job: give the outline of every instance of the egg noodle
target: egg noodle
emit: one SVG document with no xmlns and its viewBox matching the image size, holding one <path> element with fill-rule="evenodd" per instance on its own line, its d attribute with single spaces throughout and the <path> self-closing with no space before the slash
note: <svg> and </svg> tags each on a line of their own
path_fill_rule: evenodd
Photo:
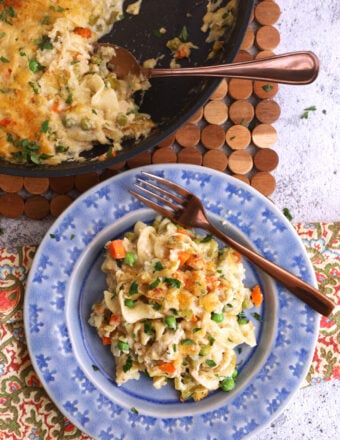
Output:
<svg viewBox="0 0 340 440">
<path fill-rule="evenodd" d="M 237 357 L 235 348 L 244 342 L 252 347 L 256 345 L 255 328 L 244 312 L 245 308 L 254 307 L 251 290 L 243 284 L 245 270 L 239 254 L 229 247 L 219 248 L 217 241 L 211 235 L 200 235 L 191 230 L 177 226 L 169 220 L 158 216 L 151 226 L 138 221 L 132 231 L 125 234 L 124 238 L 111 241 L 105 245 L 106 255 L 102 267 L 107 277 L 107 288 L 99 302 L 93 305 L 89 323 L 96 328 L 103 344 L 109 345 L 115 360 L 116 380 L 118 386 L 131 379 L 138 379 L 142 371 L 153 380 L 153 385 L 157 390 L 172 379 L 182 401 L 189 399 L 200 400 L 207 396 L 208 392 L 220 388 L 227 391 L 233 389 L 237 372 Z"/>
<path fill-rule="evenodd" d="M 139 140 L 147 136 L 155 125 L 149 115 L 140 112 L 134 98 L 135 92 L 148 90 L 150 83 L 143 77 L 130 76 L 119 80 L 113 72 L 109 70 L 107 65 L 115 50 L 111 47 L 99 47 L 95 42 L 111 30 L 114 25 L 128 14 L 135 15 L 139 13 L 142 1 L 131 3 L 124 9 L 124 0 L 0 0 L 0 157 L 11 162 L 55 165 L 68 160 L 85 160 L 81 154 L 99 144 L 108 146 L 107 153 L 98 159 L 114 156 L 122 147 L 122 142 L 128 138 Z M 229 8 L 220 6 L 221 0 L 207 3 L 207 18 L 204 22 L 204 31 L 210 35 L 219 35 L 218 29 L 224 29 L 231 19 L 235 0 L 228 3 Z M 181 46 L 189 44 L 177 38 L 175 47 L 171 45 L 175 58 L 188 57 L 190 52 Z M 188 36 L 183 32 L 183 38 Z"/>
</svg>

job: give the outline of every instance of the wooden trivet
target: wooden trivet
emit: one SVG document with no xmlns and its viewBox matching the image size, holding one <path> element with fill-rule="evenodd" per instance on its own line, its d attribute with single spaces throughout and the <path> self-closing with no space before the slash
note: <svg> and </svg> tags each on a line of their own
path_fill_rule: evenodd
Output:
<svg viewBox="0 0 340 440">
<path fill-rule="evenodd" d="M 231 79 L 222 81 L 205 105 L 175 133 L 153 149 L 142 153 L 126 162 L 118 164 L 99 173 L 89 173 L 81 175 L 56 178 L 25 178 L 14 176 L 0 175 L 0 215 L 11 218 L 15 218 L 24 215 L 29 218 L 39 220 L 51 215 L 56 217 L 79 195 L 99 182 L 127 169 L 150 164 L 179 163 L 197 164 L 228 173 L 252 186 L 267 197 L 274 192 L 276 185 L 275 179 L 271 172 L 278 166 L 279 160 L 278 154 L 272 149 L 277 140 L 277 132 L 273 125 L 280 116 L 280 107 L 274 99 L 279 89 L 276 83 L 238 79 Z M 255 6 L 249 26 L 235 61 L 245 61 L 273 55 L 280 41 L 280 34 L 274 26 L 281 14 L 279 5 L 273 0 L 261 0 Z"/>
</svg>

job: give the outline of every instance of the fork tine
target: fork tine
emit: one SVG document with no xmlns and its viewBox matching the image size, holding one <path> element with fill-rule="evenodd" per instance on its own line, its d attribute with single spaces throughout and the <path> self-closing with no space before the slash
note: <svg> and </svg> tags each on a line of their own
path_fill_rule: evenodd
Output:
<svg viewBox="0 0 340 440">
<path fill-rule="evenodd" d="M 160 183 L 164 186 L 169 188 L 177 192 L 181 195 L 185 197 L 186 197 L 191 195 L 191 193 L 181 186 L 176 184 L 173 182 L 161 177 L 151 173 L 142 170 L 141 174 L 146 176 Z"/>
<path fill-rule="evenodd" d="M 129 190 L 130 194 L 131 194 L 138 199 L 147 206 L 166 217 L 167 217 L 173 220 L 175 219 L 175 215 L 174 215 L 173 211 L 162 206 L 155 202 L 154 202 L 142 195 L 133 190 Z"/>
<path fill-rule="evenodd" d="M 140 195 L 146 196 L 149 200 L 150 198 L 151 197 L 159 201 L 163 204 L 174 210 L 178 210 L 180 206 L 173 203 L 172 202 L 172 201 L 162 197 L 162 196 L 148 189 L 136 184 L 134 184 L 134 188 L 138 190 Z"/>
<path fill-rule="evenodd" d="M 165 203 L 169 200 L 167 199 L 157 197 L 158 193 L 162 194 L 169 198 L 170 199 L 172 199 L 179 204 L 181 204 L 184 202 L 183 197 L 179 197 L 175 194 L 164 189 L 160 186 L 153 183 L 147 180 L 137 178 L 137 182 L 141 185 L 135 184 L 134 185 L 136 188 L 145 190 L 147 191 L 149 195 L 154 196 Z M 155 191 L 151 191 L 147 189 L 150 188 L 154 190 Z"/>
</svg>

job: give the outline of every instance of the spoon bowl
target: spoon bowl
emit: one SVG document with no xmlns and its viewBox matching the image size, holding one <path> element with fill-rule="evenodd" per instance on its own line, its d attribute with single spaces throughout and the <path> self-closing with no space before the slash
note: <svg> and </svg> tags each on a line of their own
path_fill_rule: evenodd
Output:
<svg viewBox="0 0 340 440">
<path fill-rule="evenodd" d="M 169 68 L 146 68 L 139 64 L 134 56 L 130 51 L 123 47 L 106 43 L 101 44 L 113 48 L 115 52 L 108 64 L 108 68 L 116 74 L 118 79 L 123 79 L 130 75 L 139 76 L 141 75 L 147 78 L 183 76 L 189 76 L 241 78 L 255 80 L 263 80 L 273 82 L 297 85 L 302 85 L 311 83 L 316 79 L 319 71 L 319 61 L 317 57 L 313 52 L 307 51 L 302 51 L 282 54 L 256 60 L 236 63 L 197 67 Z"/>
</svg>

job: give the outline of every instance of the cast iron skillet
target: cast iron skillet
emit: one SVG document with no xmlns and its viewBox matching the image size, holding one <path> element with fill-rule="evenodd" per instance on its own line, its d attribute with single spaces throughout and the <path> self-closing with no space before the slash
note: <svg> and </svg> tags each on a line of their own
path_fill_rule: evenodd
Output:
<svg viewBox="0 0 340 440">
<path fill-rule="evenodd" d="M 92 151 L 84 154 L 86 160 L 82 162 L 66 162 L 55 166 L 22 164 L 13 164 L 0 160 L 0 173 L 24 176 L 45 177 L 73 175 L 102 169 L 124 161 L 156 145 L 175 131 L 206 102 L 219 83 L 221 79 L 201 78 L 156 78 L 151 80 L 151 87 L 144 95 L 139 97 L 142 111 L 151 115 L 157 126 L 148 137 L 137 143 L 133 141 L 127 141 L 122 151 L 118 153 L 116 157 L 103 161 L 97 161 L 95 157 L 107 151 L 108 146 L 95 146 Z M 199 31 L 203 16 L 206 11 L 207 0 L 145 0 L 142 4 L 140 14 L 136 16 L 127 15 L 124 19 L 115 25 L 112 32 L 104 37 L 101 41 L 115 43 L 131 50 L 140 62 L 166 53 L 166 41 L 181 34 L 184 24 L 188 30 L 189 40 L 199 46 L 199 50 L 193 50 L 190 61 L 181 65 L 208 65 L 207 56 L 212 47 L 204 42 L 206 35 Z M 253 6 L 253 0 L 240 0 L 238 13 L 236 19 L 236 24 L 231 32 L 226 32 L 224 50 L 219 57 L 214 59 L 210 64 L 231 63 L 235 57 L 245 34 Z M 166 56 L 159 64 L 159 67 L 169 67 L 170 56 Z M 158 31 L 163 26 L 167 31 L 165 35 L 161 35 Z M 125 2 L 125 7 L 134 0 Z M 229 0 L 224 0 L 224 5 Z"/>
</svg>

